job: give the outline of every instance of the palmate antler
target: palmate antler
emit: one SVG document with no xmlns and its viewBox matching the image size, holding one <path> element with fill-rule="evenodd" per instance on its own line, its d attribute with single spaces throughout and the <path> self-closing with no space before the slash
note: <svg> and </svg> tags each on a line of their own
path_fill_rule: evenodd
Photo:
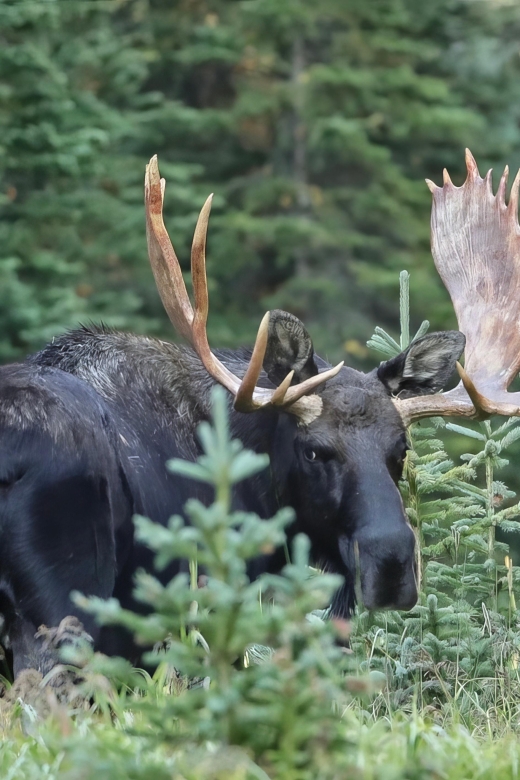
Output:
<svg viewBox="0 0 520 780">
<path fill-rule="evenodd" d="M 162 214 L 165 185 L 165 180 L 160 178 L 157 160 L 155 155 L 146 168 L 145 181 L 145 202 L 148 248 L 150 260 L 158 289 L 165 309 L 174 327 L 195 349 L 208 373 L 235 396 L 235 409 L 242 412 L 251 412 L 267 406 L 273 406 L 304 415 L 306 410 L 315 411 L 316 407 L 312 397 L 306 396 L 320 385 L 337 374 L 344 363 L 314 376 L 294 386 L 290 386 L 294 372 L 290 372 L 276 389 L 268 389 L 257 386 L 267 346 L 269 313 L 262 319 L 248 368 L 242 379 L 234 375 L 210 350 L 206 330 L 208 311 L 208 295 L 205 264 L 206 235 L 211 207 L 212 195 L 207 199 L 200 213 L 195 230 L 191 253 L 191 269 L 195 302 L 194 310 L 188 295 L 178 260 L 165 227 Z"/>
<path fill-rule="evenodd" d="M 445 169 L 443 186 L 439 187 L 427 180 L 427 184 L 433 195 L 431 226 L 432 232 L 432 251 L 436 267 L 451 297 L 460 329 L 466 335 L 465 368 L 459 367 L 462 382 L 449 393 L 394 401 L 407 424 L 419 418 L 435 415 L 479 417 L 495 414 L 520 417 L 520 393 L 508 393 L 507 389 L 520 369 L 520 229 L 518 221 L 518 197 L 520 182 L 520 170 L 513 183 L 508 206 L 505 201 L 508 170 L 506 166 L 495 196 L 492 189 L 491 170 L 482 180 L 473 156 L 466 150 L 467 179 L 461 187 L 455 187 Z"/>
</svg>

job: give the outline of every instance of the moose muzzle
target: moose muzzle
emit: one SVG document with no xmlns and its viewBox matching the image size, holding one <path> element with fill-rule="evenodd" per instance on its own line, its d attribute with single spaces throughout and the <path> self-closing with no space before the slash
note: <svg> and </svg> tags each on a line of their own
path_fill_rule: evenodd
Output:
<svg viewBox="0 0 520 780">
<path fill-rule="evenodd" d="M 415 538 L 412 530 L 408 525 L 403 523 L 402 527 L 376 537 L 362 532 L 356 537 L 359 562 L 363 606 L 369 609 L 390 609 L 409 610 L 415 605 L 418 595 L 416 577 L 415 550 Z"/>
</svg>

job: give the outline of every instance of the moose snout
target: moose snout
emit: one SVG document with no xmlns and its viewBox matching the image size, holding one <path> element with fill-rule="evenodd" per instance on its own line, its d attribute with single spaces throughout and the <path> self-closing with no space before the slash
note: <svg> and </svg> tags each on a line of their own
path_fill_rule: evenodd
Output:
<svg viewBox="0 0 520 780">
<path fill-rule="evenodd" d="M 362 598 L 365 607 L 369 609 L 391 609 L 408 610 L 414 606 L 418 598 L 416 575 L 415 550 L 415 538 L 412 530 L 408 524 L 403 523 L 399 527 L 376 535 L 362 532 L 356 538 L 358 548 Z"/>
</svg>

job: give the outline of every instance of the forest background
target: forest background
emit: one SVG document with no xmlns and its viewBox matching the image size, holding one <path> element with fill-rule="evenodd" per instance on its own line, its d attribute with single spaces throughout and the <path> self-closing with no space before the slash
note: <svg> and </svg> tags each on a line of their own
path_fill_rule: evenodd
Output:
<svg viewBox="0 0 520 780">
<path fill-rule="evenodd" d="M 465 145 L 471 148 L 482 168 L 520 167 L 520 4 L 491 0 L 255 0 L 0 0 L 0 361 L 18 359 L 63 330 L 91 320 L 134 331 L 175 338 L 159 301 L 147 260 L 142 199 L 144 163 L 157 152 L 167 184 L 166 222 L 184 268 L 188 269 L 190 244 L 197 213 L 209 192 L 216 192 L 209 234 L 210 342 L 217 347 L 252 342 L 261 315 L 270 307 L 286 308 L 304 320 L 320 353 L 362 368 L 375 364 L 364 345 L 377 324 L 398 333 L 398 272 L 405 267 L 411 274 L 412 329 L 427 317 L 435 330 L 455 326 L 451 305 L 433 266 L 429 248 L 430 197 L 423 178 L 439 182 L 445 165 L 457 184 L 463 179 Z"/>
<path fill-rule="evenodd" d="M 464 179 L 464 147 L 470 147 L 482 169 L 520 168 L 520 3 L 516 0 L 20 0 L 0 0 L 0 363 L 19 359 L 62 331 L 90 321 L 174 340 L 147 261 L 143 200 L 144 165 L 156 152 L 167 183 L 165 219 L 186 275 L 197 214 L 210 191 L 216 193 L 209 230 L 210 344 L 220 347 L 251 343 L 264 311 L 278 306 L 303 319 L 321 355 L 366 369 L 378 363 L 365 344 L 378 324 L 399 340 L 399 271 L 410 271 L 411 334 L 426 317 L 434 330 L 456 326 L 451 304 L 434 268 L 429 246 L 430 195 L 423 178 L 440 182 L 444 166 L 458 185 Z M 215 745 L 241 747 L 245 755 L 273 777 L 338 779 L 355 765 L 353 776 L 379 780 L 442 777 L 520 777 L 520 614 L 516 602 L 520 580 L 519 506 L 501 478 L 518 493 L 520 428 L 502 420 L 465 427 L 437 422 L 413 426 L 403 488 L 408 514 L 418 538 L 421 602 L 410 614 L 360 612 L 350 638 L 357 673 L 347 705 L 330 621 L 307 620 L 322 579 L 310 578 L 303 553 L 279 582 L 278 629 L 268 635 L 256 600 L 244 633 L 219 646 L 230 607 L 247 605 L 254 586 L 229 580 L 221 586 L 222 601 L 202 610 L 209 589 L 180 590 L 179 602 L 165 609 L 152 586 L 150 602 L 168 627 L 189 613 L 189 626 L 196 625 L 193 605 L 198 598 L 208 650 L 181 625 L 182 642 L 173 645 L 144 693 L 128 671 L 129 686 L 107 685 L 107 666 L 96 657 L 82 673 L 91 687 L 82 706 L 73 700 L 54 708 L 46 729 L 37 721 L 39 704 L 25 704 L 19 690 L 0 678 L 1 777 L 56 777 L 171 778 L 186 759 L 189 779 L 245 777 L 215 770 Z M 180 651 L 194 681 L 210 675 L 212 683 L 183 697 L 171 660 Z M 231 668 L 230 655 L 253 659 L 251 645 L 266 651 L 251 673 Z M 241 543 L 231 514 L 220 531 L 230 534 L 225 550 Z M 261 717 L 276 725 L 265 745 Z M 148 529 L 149 543 L 164 546 L 161 532 Z M 214 532 L 209 508 L 206 527 L 201 513 L 199 533 Z M 272 527 L 258 520 L 258 541 Z M 170 548 L 183 536 L 174 528 Z M 451 461 L 437 435 L 447 440 Z M 272 698 L 263 699 L 267 680 Z M 195 673 L 187 660 L 201 662 Z M 382 688 L 371 688 L 374 673 Z"/>
</svg>

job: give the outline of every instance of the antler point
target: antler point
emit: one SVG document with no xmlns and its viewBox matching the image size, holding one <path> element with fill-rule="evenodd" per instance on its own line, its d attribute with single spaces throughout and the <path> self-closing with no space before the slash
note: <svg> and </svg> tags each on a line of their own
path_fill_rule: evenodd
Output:
<svg viewBox="0 0 520 780">
<path fill-rule="evenodd" d="M 492 184 L 492 173 L 493 169 L 489 169 L 484 178 L 484 183 L 488 192 L 492 197 L 493 195 Z"/>
<path fill-rule="evenodd" d="M 275 406 L 282 406 L 284 402 L 287 391 L 290 386 L 293 379 L 295 373 L 294 369 L 289 372 L 285 378 L 281 383 L 276 389 L 273 394 L 271 399 L 271 403 Z"/>
<path fill-rule="evenodd" d="M 465 159 L 468 175 L 468 180 L 471 176 L 471 178 L 476 179 L 479 175 L 478 167 L 476 161 L 469 148 L 466 148 L 465 153 Z"/>
<path fill-rule="evenodd" d="M 506 188 L 508 179 L 509 171 L 509 167 L 510 166 L 506 165 L 500 179 L 497 191 L 496 197 L 499 204 L 502 208 L 506 208 L 505 201 Z"/>
<path fill-rule="evenodd" d="M 447 169 L 445 167 L 443 170 L 443 183 L 446 185 L 452 185 L 452 182 L 449 174 Z"/>
<path fill-rule="evenodd" d="M 262 318 L 261 322 L 259 327 L 258 334 L 266 332 L 268 329 L 270 317 L 270 311 L 267 311 Z"/>
<path fill-rule="evenodd" d="M 157 186 L 160 182 L 160 177 L 158 165 L 158 159 L 156 154 L 150 160 L 149 164 L 146 167 L 146 176 L 145 174 L 146 181 L 149 186 Z"/>
<path fill-rule="evenodd" d="M 520 186 L 520 169 L 519 169 L 511 186 L 508 209 L 512 216 L 515 221 L 517 225 L 518 215 L 519 188 Z"/>
<path fill-rule="evenodd" d="M 199 217 L 199 221 L 203 219 L 205 226 L 205 230 L 207 230 L 207 224 L 211 210 L 213 194 L 210 194 L 206 199 L 200 213 Z"/>
</svg>

